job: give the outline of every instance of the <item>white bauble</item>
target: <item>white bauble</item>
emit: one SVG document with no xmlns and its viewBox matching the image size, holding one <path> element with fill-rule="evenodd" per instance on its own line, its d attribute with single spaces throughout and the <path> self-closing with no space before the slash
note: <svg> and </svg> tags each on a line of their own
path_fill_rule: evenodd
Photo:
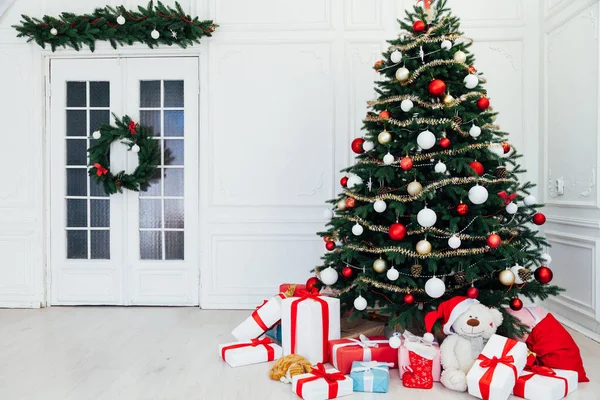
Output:
<svg viewBox="0 0 600 400">
<path fill-rule="evenodd" d="M 551 264 L 552 260 L 552 257 L 547 253 L 543 253 L 540 258 L 546 266 Z"/>
<path fill-rule="evenodd" d="M 336 283 L 338 279 L 338 272 L 334 269 L 332 267 L 328 267 L 320 272 L 320 278 L 323 283 L 328 286 L 332 285 Z"/>
<path fill-rule="evenodd" d="M 363 141 L 363 146 L 362 146 L 364 151 L 367 152 L 373 150 L 375 146 L 374 142 L 370 141 L 365 141 L 364 143 Z"/>
<path fill-rule="evenodd" d="M 363 184 L 363 181 L 361 177 L 357 175 L 353 174 L 351 174 L 348 179 L 347 184 L 347 188 L 351 189 L 355 187 Z"/>
<path fill-rule="evenodd" d="M 420 182 L 414 181 L 407 186 L 407 191 L 409 195 L 414 196 L 418 195 L 422 190 L 422 186 Z"/>
<path fill-rule="evenodd" d="M 481 128 L 475 125 L 474 125 L 470 128 L 469 133 L 471 137 L 476 138 L 480 136 L 481 134 Z"/>
<path fill-rule="evenodd" d="M 92 135 L 93 139 L 97 139 L 96 140 L 100 139 L 101 135 L 101 132 L 97 130 L 95 131 L 94 131 Z"/>
<path fill-rule="evenodd" d="M 387 206 L 384 200 L 376 200 L 373 206 L 375 211 L 379 213 L 383 213 L 386 210 Z"/>
<path fill-rule="evenodd" d="M 438 161 L 434 168 L 435 172 L 440 173 L 445 173 L 447 169 L 446 165 L 442 161 Z"/>
<path fill-rule="evenodd" d="M 473 74 L 468 74 L 464 79 L 464 83 L 466 88 L 469 89 L 473 89 L 478 86 L 479 82 L 479 80 L 478 76 Z"/>
<path fill-rule="evenodd" d="M 426 207 L 424 208 L 418 212 L 417 216 L 417 220 L 418 222 L 421 226 L 426 228 L 435 225 L 435 224 L 437 220 L 437 216 L 434 210 L 433 210 Z"/>
<path fill-rule="evenodd" d="M 134 153 L 139 153 L 140 149 L 139 145 L 135 144 L 131 147 L 131 151 Z"/>
<path fill-rule="evenodd" d="M 533 195 L 527 195 L 523 200 L 524 205 L 528 206 L 532 206 L 532 205 L 536 204 L 537 200 Z"/>
<path fill-rule="evenodd" d="M 505 209 L 507 213 L 512 215 L 516 213 L 517 212 L 519 207 L 518 206 L 516 203 L 512 202 L 505 207 Z"/>
<path fill-rule="evenodd" d="M 452 249 L 456 249 L 460 247 L 461 245 L 461 240 L 458 236 L 454 235 L 448 239 L 448 244 Z"/>
<path fill-rule="evenodd" d="M 520 277 L 518 273 L 520 271 L 518 270 L 524 269 L 523 267 L 519 265 L 516 265 L 510 268 L 510 269 L 513 273 L 515 277 L 515 279 L 514 283 L 518 285 L 523 284 L 524 282 Z"/>
<path fill-rule="evenodd" d="M 356 223 L 352 228 L 352 233 L 356 236 L 361 236 L 364 230 L 362 226 L 360 224 Z"/>
<path fill-rule="evenodd" d="M 387 271 L 386 275 L 388 280 L 393 281 L 397 280 L 398 279 L 400 274 L 399 274 L 398 270 L 396 270 L 393 266 Z"/>
<path fill-rule="evenodd" d="M 151 32 L 151 37 L 156 40 L 157 39 L 160 37 L 160 33 L 155 29 Z"/>
<path fill-rule="evenodd" d="M 451 41 L 446 39 L 441 42 L 441 49 L 446 50 L 450 50 L 452 47 L 452 43 Z"/>
<path fill-rule="evenodd" d="M 411 111 L 414 106 L 413 102 L 409 99 L 406 99 L 401 102 L 401 108 L 404 112 L 408 112 Z"/>
<path fill-rule="evenodd" d="M 394 334 L 393 336 L 389 338 L 389 346 L 394 349 L 396 349 L 400 348 L 402 342 L 401 338 L 399 334 Z"/>
<path fill-rule="evenodd" d="M 391 165 L 394 161 L 395 160 L 394 156 L 390 153 L 389 152 L 383 157 L 383 161 L 385 165 Z"/>
<path fill-rule="evenodd" d="M 492 146 L 488 147 L 490 151 L 494 154 L 499 157 L 504 157 L 504 153 L 505 155 L 503 148 L 501 144 L 493 144 Z"/>
<path fill-rule="evenodd" d="M 404 67 L 402 67 L 397 70 L 395 74 L 397 80 L 403 82 L 408 80 L 410 73 L 408 69 Z"/>
<path fill-rule="evenodd" d="M 329 220 L 333 218 L 334 215 L 333 210 L 329 209 L 326 209 L 323 214 L 324 218 L 325 219 Z"/>
<path fill-rule="evenodd" d="M 336 205 L 338 210 L 341 211 L 345 211 L 346 209 L 346 203 L 345 199 L 340 199 L 337 203 Z"/>
<path fill-rule="evenodd" d="M 56 36 L 58 34 L 58 30 L 55 28 L 51 28 L 50 30 L 50 34 L 54 36 Z"/>
<path fill-rule="evenodd" d="M 116 20 L 117 24 L 122 25 L 124 25 L 126 23 L 126 19 L 121 15 L 119 15 Z"/>
<path fill-rule="evenodd" d="M 436 139 L 435 135 L 431 132 L 427 130 L 422 132 L 417 136 L 417 143 L 421 149 L 427 150 L 431 148 L 435 145 L 436 141 Z"/>
<path fill-rule="evenodd" d="M 366 309 L 367 307 L 367 302 L 365 298 L 360 295 L 354 300 L 354 306 L 358 311 L 362 311 Z"/>
<path fill-rule="evenodd" d="M 459 63 L 463 63 L 465 62 L 467 57 L 465 53 L 464 52 L 459 50 L 459 51 L 456 52 L 453 57 L 455 61 Z"/>
<path fill-rule="evenodd" d="M 402 59 L 402 54 L 400 51 L 396 50 L 390 54 L 390 60 L 394 63 L 399 63 Z"/>
<path fill-rule="evenodd" d="M 444 295 L 446 287 L 444 282 L 440 279 L 434 276 L 427 281 L 425 285 L 425 291 L 430 297 L 434 298 L 438 298 Z"/>
<path fill-rule="evenodd" d="M 488 192 L 486 188 L 482 186 L 478 185 L 472 187 L 469 191 L 468 196 L 470 201 L 474 204 L 483 204 L 488 198 Z"/>
</svg>

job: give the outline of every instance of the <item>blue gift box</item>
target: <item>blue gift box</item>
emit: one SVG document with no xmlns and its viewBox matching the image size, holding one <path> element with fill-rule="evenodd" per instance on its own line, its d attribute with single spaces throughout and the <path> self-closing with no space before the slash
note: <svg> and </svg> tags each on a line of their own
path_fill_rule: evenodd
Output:
<svg viewBox="0 0 600 400">
<path fill-rule="evenodd" d="M 282 328 L 280 323 L 277 323 L 276 325 L 272 327 L 269 331 L 266 332 L 266 335 L 275 341 L 281 343 L 282 339 Z"/>
<path fill-rule="evenodd" d="M 353 390 L 356 392 L 368 392 L 387 393 L 390 377 L 388 368 L 394 365 L 392 363 L 388 363 L 372 361 L 353 361 L 350 375 L 354 382 Z"/>
</svg>

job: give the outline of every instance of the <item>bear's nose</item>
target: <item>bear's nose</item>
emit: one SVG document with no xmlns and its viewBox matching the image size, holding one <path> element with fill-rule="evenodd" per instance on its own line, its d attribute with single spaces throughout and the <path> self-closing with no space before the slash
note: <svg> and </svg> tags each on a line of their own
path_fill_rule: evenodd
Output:
<svg viewBox="0 0 600 400">
<path fill-rule="evenodd" d="M 476 327 L 479 326 L 480 322 L 476 319 L 470 319 L 466 322 L 467 324 L 468 325 L 472 327 Z"/>
</svg>

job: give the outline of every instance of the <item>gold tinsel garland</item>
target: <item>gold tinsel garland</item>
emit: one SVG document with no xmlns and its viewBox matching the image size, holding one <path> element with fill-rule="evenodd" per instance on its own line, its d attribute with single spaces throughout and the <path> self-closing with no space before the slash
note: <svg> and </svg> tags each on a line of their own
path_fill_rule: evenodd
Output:
<svg viewBox="0 0 600 400">
<path fill-rule="evenodd" d="M 399 247 L 380 247 L 382 248 L 374 247 L 374 248 L 359 246 L 352 244 L 347 244 L 343 246 L 352 250 L 374 254 L 399 253 L 413 258 L 426 259 L 434 258 L 439 259 L 460 256 L 483 254 L 492 250 L 489 246 L 479 248 L 465 249 L 459 249 L 446 251 L 434 252 L 433 251 L 428 254 L 420 254 L 415 251 L 409 250 Z M 507 242 L 503 242 L 505 245 Z"/>
<path fill-rule="evenodd" d="M 467 64 L 455 61 L 456 60 L 443 60 L 439 59 L 427 63 L 423 65 L 414 71 L 410 76 L 408 80 L 404 81 L 400 81 L 402 86 L 406 86 L 413 83 L 421 74 L 424 70 L 434 67 L 444 65 L 457 65 L 463 67 L 468 73 L 469 67 Z"/>
<path fill-rule="evenodd" d="M 474 41 L 470 38 L 457 34 L 450 34 L 439 37 L 432 38 L 427 35 L 423 36 L 408 44 L 402 45 L 390 46 L 389 50 L 392 51 L 397 50 L 401 51 L 405 51 L 410 50 L 419 46 L 422 44 L 426 44 L 437 43 L 441 42 L 445 40 L 455 41 L 459 39 L 463 39 L 467 41 L 472 43 Z M 442 26 L 438 26 L 438 28 Z"/>
<path fill-rule="evenodd" d="M 388 118 L 384 120 L 381 119 L 377 116 L 372 114 L 365 117 L 364 122 L 376 122 L 394 125 L 400 127 L 408 127 L 414 123 L 436 126 L 441 125 L 449 124 L 452 130 L 464 137 L 470 137 L 469 133 L 465 131 L 461 128 L 461 125 L 452 119 L 446 118 L 415 118 L 403 121 L 397 120 L 392 118 Z M 483 124 L 480 129 L 498 130 L 499 126 L 493 124 Z"/>
<path fill-rule="evenodd" d="M 400 102 L 404 100 L 410 100 L 422 106 L 429 107 L 434 109 L 438 109 L 450 107 L 453 107 L 465 101 L 470 98 L 477 97 L 479 98 L 487 96 L 485 92 L 469 92 L 453 100 L 451 104 L 447 105 L 441 102 L 439 103 L 431 103 L 424 101 L 418 97 L 413 95 L 407 95 L 395 96 L 373 101 L 369 101 L 366 103 L 370 106 Z"/>
<path fill-rule="evenodd" d="M 448 185 L 460 185 L 473 183 L 477 183 L 489 185 L 500 183 L 514 183 L 513 179 L 498 178 L 500 179 L 491 179 L 479 177 L 456 177 L 454 178 L 449 178 L 438 181 L 426 186 L 415 196 L 407 195 L 396 195 L 389 193 L 382 194 L 374 197 L 368 197 L 357 194 L 348 190 L 344 190 L 343 193 L 350 197 L 354 198 L 361 201 L 373 203 L 377 200 L 392 200 L 405 203 L 417 200 L 423 197 L 426 193 Z"/>
<path fill-rule="evenodd" d="M 443 155 L 448 156 L 452 156 L 468 152 L 473 149 L 477 149 L 495 147 L 500 147 L 503 145 L 500 143 L 478 143 L 463 147 L 459 149 L 451 149 L 435 152 L 429 153 L 417 154 L 410 157 L 415 162 L 429 160 L 438 156 Z M 358 160 L 358 163 L 365 164 L 375 164 L 384 165 L 383 161 L 379 160 L 371 159 L 364 159 L 362 160 Z M 400 164 L 396 160 L 393 164 Z"/>
</svg>

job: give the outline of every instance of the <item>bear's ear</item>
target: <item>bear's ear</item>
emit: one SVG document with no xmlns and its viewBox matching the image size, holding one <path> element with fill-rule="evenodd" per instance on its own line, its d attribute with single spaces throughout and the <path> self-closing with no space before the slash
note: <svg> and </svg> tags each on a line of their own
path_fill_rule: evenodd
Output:
<svg viewBox="0 0 600 400">
<path fill-rule="evenodd" d="M 490 308 L 490 313 L 491 311 L 492 318 L 497 328 L 498 327 L 503 324 L 503 316 L 501 312 L 498 309 L 494 308 Z"/>
</svg>

